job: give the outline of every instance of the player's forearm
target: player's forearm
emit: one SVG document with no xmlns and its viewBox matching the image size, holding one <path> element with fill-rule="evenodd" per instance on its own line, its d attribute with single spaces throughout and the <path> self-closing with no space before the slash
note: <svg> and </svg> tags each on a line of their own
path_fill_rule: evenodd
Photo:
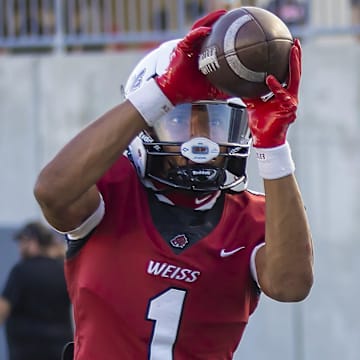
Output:
<svg viewBox="0 0 360 360">
<path fill-rule="evenodd" d="M 265 273 L 272 291 L 279 300 L 286 301 L 293 301 L 300 300 L 307 295 L 312 285 L 313 279 L 313 254 L 311 234 L 306 214 L 300 193 L 294 176 L 291 175 L 275 180 L 264 180 L 266 199 L 266 260 Z"/>
<path fill-rule="evenodd" d="M 135 136 L 146 125 L 139 114 L 131 104 L 127 101 L 110 110 L 88 126 L 69 142 L 40 173 L 35 186 L 35 195 L 40 203 L 44 203 L 51 204 L 51 206 L 61 208 L 73 203 L 92 187 L 104 173 L 116 160 L 126 148 L 130 142 Z"/>
</svg>

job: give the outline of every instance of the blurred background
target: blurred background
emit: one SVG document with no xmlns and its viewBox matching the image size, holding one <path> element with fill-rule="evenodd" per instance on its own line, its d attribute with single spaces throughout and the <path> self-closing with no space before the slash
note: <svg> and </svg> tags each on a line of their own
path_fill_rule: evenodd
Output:
<svg viewBox="0 0 360 360">
<path fill-rule="evenodd" d="M 151 48 L 162 41 L 183 36 L 195 19 L 212 9 L 245 6 L 259 6 L 271 10 L 285 21 L 295 36 L 300 38 L 303 46 L 303 73 L 297 122 L 291 127 L 289 139 L 297 167 L 296 173 L 304 198 L 312 229 L 315 246 L 315 283 L 309 298 L 299 304 L 283 304 L 272 301 L 263 296 L 257 311 L 252 317 L 234 359 L 269 360 L 358 360 L 360 356 L 360 314 L 358 310 L 360 287 L 357 276 L 360 272 L 360 187 L 360 0 L 282 0 L 227 1 L 207 0 L 0 0 L 0 200 L 0 287 L 2 288 L 8 273 L 18 256 L 12 237 L 15 230 L 26 221 L 42 217 L 33 197 L 32 190 L 37 174 L 43 165 L 80 129 L 112 106 L 122 101 L 120 89 L 136 62 Z M 250 189 L 262 191 L 262 183 L 257 174 L 256 164 L 251 156 L 249 164 Z M 0 328 L 0 359 L 7 360 L 3 329 Z"/>
</svg>

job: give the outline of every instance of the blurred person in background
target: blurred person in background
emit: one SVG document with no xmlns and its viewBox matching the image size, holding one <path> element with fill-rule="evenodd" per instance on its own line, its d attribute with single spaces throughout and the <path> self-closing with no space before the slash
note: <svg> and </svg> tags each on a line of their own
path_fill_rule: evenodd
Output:
<svg viewBox="0 0 360 360">
<path fill-rule="evenodd" d="M 311 234 L 300 191 L 294 174 L 295 168 L 286 138 L 288 127 L 296 118 L 301 70 L 301 46 L 296 39 L 290 53 L 289 83 L 286 89 L 270 74 L 265 81 L 274 95 L 268 100 L 234 98 L 214 87 L 198 69 L 198 57 L 201 45 L 216 20 L 227 12 L 219 9 L 208 14 L 194 23 L 190 31 L 184 38 L 166 42 L 146 55 L 133 70 L 125 87 L 126 99 L 90 124 L 72 139 L 41 171 L 36 182 L 34 193 L 48 222 L 67 237 L 68 247 L 65 263 L 65 273 L 74 310 L 75 330 L 74 357 L 70 348 L 65 358 L 80 360 L 195 359 L 232 359 L 251 315 L 256 309 L 261 291 L 274 300 L 285 302 L 301 301 L 308 296 L 313 280 L 313 258 Z M 265 195 L 247 190 L 246 163 L 250 148 L 250 132 L 258 160 L 260 176 L 264 179 Z"/>
<path fill-rule="evenodd" d="M 60 359 L 62 350 L 65 344 L 73 339 L 71 307 L 65 281 L 63 265 L 64 257 L 64 247 L 52 230 L 39 222 L 29 222 L 16 233 L 14 239 L 18 245 L 21 259 L 11 270 L 0 298 L 0 324 L 5 323 L 6 327 L 6 337 L 9 353 L 9 360 L 53 360 Z"/>
</svg>

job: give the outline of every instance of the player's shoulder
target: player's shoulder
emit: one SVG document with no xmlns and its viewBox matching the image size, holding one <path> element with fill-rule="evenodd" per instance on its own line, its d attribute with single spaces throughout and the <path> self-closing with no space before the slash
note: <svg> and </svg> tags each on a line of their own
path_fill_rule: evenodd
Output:
<svg viewBox="0 0 360 360">
<path fill-rule="evenodd" d="M 242 203 L 246 203 L 251 202 L 249 203 L 258 202 L 260 203 L 265 201 L 265 195 L 263 192 L 255 191 L 250 189 L 246 189 L 240 192 L 231 193 L 229 197 L 235 201 L 238 202 Z"/>
<path fill-rule="evenodd" d="M 103 176 L 101 179 L 101 182 L 109 183 L 126 181 L 128 179 L 132 179 L 137 176 L 136 171 L 133 165 L 127 157 L 123 155 L 121 155 L 117 160 L 107 171 Z"/>
<path fill-rule="evenodd" d="M 257 191 L 249 189 L 247 189 L 244 191 L 250 198 L 260 200 L 264 200 L 265 198 L 265 194 L 262 192 Z"/>
<path fill-rule="evenodd" d="M 116 212 L 120 211 L 120 208 L 126 208 L 130 203 L 136 204 L 135 200 L 140 193 L 142 194 L 138 196 L 144 196 L 144 190 L 141 181 L 133 164 L 126 156 L 122 155 L 117 160 L 100 179 L 97 183 L 97 187 L 101 194 L 104 200 L 106 210 L 106 214 L 110 208 Z"/>
<path fill-rule="evenodd" d="M 238 213 L 239 211 L 244 212 L 251 214 L 259 214 L 265 212 L 265 196 L 263 193 L 246 189 L 242 191 L 237 193 L 233 193 L 229 194 L 228 198 L 226 201 L 226 206 L 231 209 L 232 212 Z"/>
</svg>

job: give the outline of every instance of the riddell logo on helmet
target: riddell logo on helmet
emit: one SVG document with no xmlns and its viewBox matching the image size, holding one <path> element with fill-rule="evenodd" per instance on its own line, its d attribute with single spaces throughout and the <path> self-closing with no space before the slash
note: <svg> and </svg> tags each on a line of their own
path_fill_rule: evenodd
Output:
<svg viewBox="0 0 360 360">
<path fill-rule="evenodd" d="M 131 91 L 133 91 L 139 88 L 140 88 L 141 84 L 143 80 L 144 75 L 146 71 L 145 67 L 139 74 L 137 74 L 133 82 L 131 87 Z"/>
<path fill-rule="evenodd" d="M 192 175 L 203 175 L 207 176 L 212 174 L 211 173 L 209 170 L 202 169 L 200 170 L 194 170 L 192 171 Z"/>
</svg>

